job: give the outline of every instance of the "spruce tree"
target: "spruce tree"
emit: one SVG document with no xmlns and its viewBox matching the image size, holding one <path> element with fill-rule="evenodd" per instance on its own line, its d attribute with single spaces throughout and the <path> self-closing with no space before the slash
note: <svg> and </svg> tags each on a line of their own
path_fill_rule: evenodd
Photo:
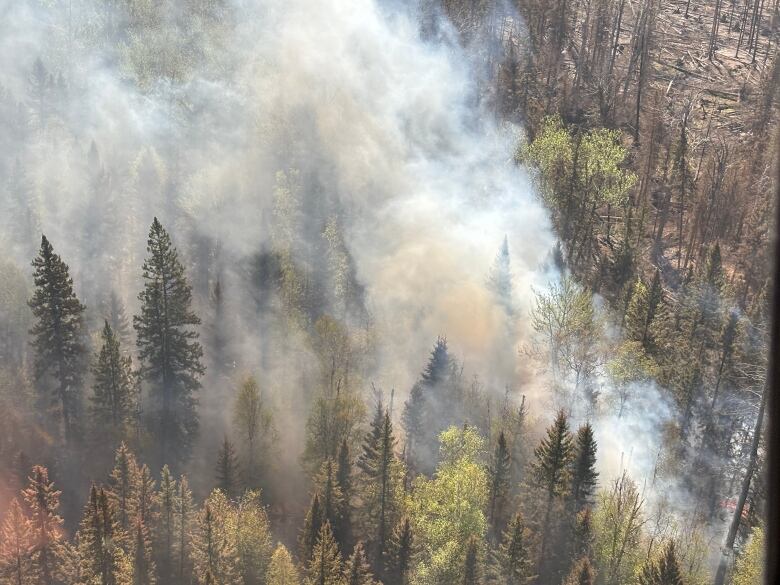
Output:
<svg viewBox="0 0 780 585">
<path fill-rule="evenodd" d="M 81 409 L 81 382 L 86 361 L 85 335 L 83 329 L 83 315 L 85 308 L 79 301 L 73 290 L 73 281 L 69 274 L 69 268 L 55 252 L 46 237 L 42 236 L 39 254 L 33 261 L 35 290 L 29 303 L 36 321 L 30 332 L 34 339 L 32 343 L 35 350 L 35 374 L 42 386 L 46 387 L 45 378 L 50 375 L 54 382 L 52 403 L 61 419 L 65 440 L 69 444 L 78 438 Z"/>
<path fill-rule="evenodd" d="M 553 532 L 551 525 L 551 514 L 555 501 L 566 494 L 570 484 L 570 468 L 574 453 L 573 442 L 565 413 L 560 411 L 555 420 L 534 452 L 534 460 L 531 467 L 533 479 L 542 490 L 544 495 L 544 503 L 540 509 L 545 510 L 541 519 L 541 541 L 539 549 L 540 561 L 539 574 L 547 574 L 554 555 L 549 554 L 550 544 L 550 537 Z"/>
<path fill-rule="evenodd" d="M 200 388 L 199 377 L 205 372 L 201 362 L 202 349 L 198 341 L 198 332 L 193 328 L 201 322 L 191 309 L 192 294 L 176 249 L 172 245 L 170 237 L 155 217 L 150 230 L 147 246 L 148 256 L 143 265 L 144 290 L 139 294 L 141 313 L 133 318 L 141 362 L 140 374 L 149 386 L 152 403 L 151 433 L 159 450 L 160 465 L 167 463 L 178 466 L 187 458 L 198 428 L 195 392 Z"/>
<path fill-rule="evenodd" d="M 217 488 L 223 491 L 229 499 L 233 499 L 238 496 L 240 489 L 238 462 L 234 447 L 226 435 L 225 436 L 217 457 L 216 472 Z"/>
<path fill-rule="evenodd" d="M 418 382 L 414 384 L 404 405 L 401 420 L 402 425 L 406 434 L 405 449 L 405 461 L 412 469 L 418 469 L 422 466 L 417 461 L 428 453 L 421 443 L 425 438 L 424 422 L 426 418 L 426 410 L 428 406 L 422 384 Z"/>
<path fill-rule="evenodd" d="M 29 564 L 29 556 L 34 547 L 31 538 L 31 525 L 29 520 L 25 515 L 17 499 L 13 499 L 8 509 L 0 529 L 0 574 L 7 578 L 8 585 L 23 585 L 28 582 Z"/>
<path fill-rule="evenodd" d="M 369 566 L 364 548 L 362 543 L 358 542 L 355 546 L 352 554 L 345 564 L 344 571 L 344 585 L 374 585 L 375 582 Z"/>
<path fill-rule="evenodd" d="M 595 585 L 596 581 L 595 576 L 595 571 L 588 557 L 581 557 L 574 565 L 564 583 L 564 585 Z"/>
<path fill-rule="evenodd" d="M 665 548 L 660 558 L 656 560 L 649 559 L 643 567 L 639 575 L 639 585 L 684 585 L 679 565 L 676 556 L 674 544 L 671 540 Z"/>
<path fill-rule="evenodd" d="M 594 537 L 593 519 L 590 507 L 585 507 L 576 516 L 572 541 L 572 550 L 574 559 L 584 556 L 591 557 Z"/>
<path fill-rule="evenodd" d="M 410 519 L 405 516 L 397 524 L 395 528 L 388 544 L 388 551 L 384 574 L 387 585 L 407 585 L 414 560 L 414 536 L 412 530 Z"/>
<path fill-rule="evenodd" d="M 589 422 L 579 428 L 576 436 L 574 450 L 574 457 L 571 474 L 571 501 L 574 507 L 574 513 L 578 512 L 592 501 L 597 483 L 598 474 L 595 468 L 597 447 L 592 428 Z"/>
<path fill-rule="evenodd" d="M 59 514 L 59 501 L 60 493 L 49 479 L 47 468 L 40 466 L 34 466 L 29 481 L 29 485 L 22 493 L 26 504 L 31 514 L 31 535 L 32 541 L 35 545 L 31 557 L 31 575 L 34 583 L 41 585 L 53 585 L 58 582 L 59 573 L 64 560 L 65 552 L 63 548 L 63 521 Z"/>
<path fill-rule="evenodd" d="M 341 557 L 337 544 L 334 538 L 329 524 L 327 522 L 322 525 L 317 538 L 316 544 L 312 553 L 311 559 L 308 564 L 307 571 L 311 585 L 343 585 L 343 581 Z"/>
<path fill-rule="evenodd" d="M 272 555 L 267 575 L 267 585 L 300 585 L 300 579 L 298 570 L 289 552 L 284 545 L 279 544 Z"/>
<path fill-rule="evenodd" d="M 506 523 L 506 516 L 505 511 L 507 507 L 510 484 L 511 460 L 504 432 L 500 431 L 492 463 L 489 469 L 490 488 L 489 495 L 489 515 L 488 519 L 495 535 L 500 535 Z"/>
<path fill-rule="evenodd" d="M 89 412 L 96 444 L 114 450 L 120 441 L 129 439 L 132 435 L 136 410 L 136 389 L 130 356 L 122 356 L 119 340 L 106 319 L 101 334 L 102 345 L 96 358 L 93 368 L 94 383 Z"/>
<path fill-rule="evenodd" d="M 532 579 L 532 565 L 530 557 L 528 532 L 522 514 L 518 512 L 510 522 L 505 531 L 501 542 L 492 554 L 491 581 L 501 585 L 524 585 Z"/>
<path fill-rule="evenodd" d="M 467 545 L 462 574 L 462 585 L 478 585 L 481 583 L 481 579 L 479 563 L 479 547 L 476 538 L 472 537 L 468 542 Z"/>
<path fill-rule="evenodd" d="M 365 535 L 369 545 L 370 557 L 375 574 L 381 579 L 389 537 L 397 519 L 398 511 L 397 491 L 400 484 L 401 467 L 395 455 L 396 440 L 393 433 L 393 427 L 388 412 L 384 411 L 379 429 L 373 425 L 366 443 L 374 442 L 375 433 L 379 433 L 372 451 L 365 449 L 358 464 L 361 470 L 361 518 Z"/>
</svg>

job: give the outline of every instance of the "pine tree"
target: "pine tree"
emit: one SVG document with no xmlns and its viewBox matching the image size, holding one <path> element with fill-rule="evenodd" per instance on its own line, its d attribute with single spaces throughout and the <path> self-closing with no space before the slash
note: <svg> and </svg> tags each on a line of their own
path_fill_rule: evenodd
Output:
<svg viewBox="0 0 780 585">
<path fill-rule="evenodd" d="M 34 336 L 33 345 L 36 351 L 35 360 L 35 377 L 42 382 L 49 373 L 55 381 L 54 404 L 62 422 L 65 440 L 69 444 L 78 438 L 79 419 L 81 412 L 81 384 L 86 355 L 83 327 L 83 314 L 85 307 L 80 303 L 73 290 L 73 281 L 69 274 L 69 268 L 54 251 L 46 237 L 42 236 L 39 255 L 33 260 L 35 291 L 29 303 L 37 322 L 29 332 Z"/>
<path fill-rule="evenodd" d="M 102 585 L 130 585 L 129 572 L 126 557 L 122 547 L 123 541 L 122 534 L 119 530 L 107 495 L 103 489 L 98 490 L 93 484 L 79 531 L 78 540 L 80 567 L 80 575 L 85 583 L 94 583 Z"/>
<path fill-rule="evenodd" d="M 132 580 L 133 585 L 154 585 L 157 581 L 156 576 L 155 565 L 153 558 L 152 543 L 147 530 L 143 523 L 139 520 L 137 520 L 133 531 Z"/>
<path fill-rule="evenodd" d="M 315 493 L 312 499 L 311 504 L 304 521 L 304 526 L 299 539 L 300 557 L 304 563 L 310 561 L 322 526 L 322 513 L 320 505 L 320 497 L 318 493 Z"/>
<path fill-rule="evenodd" d="M 29 485 L 22 493 L 26 504 L 31 513 L 31 535 L 34 548 L 31 557 L 31 573 L 33 582 L 42 585 L 53 585 L 58 582 L 58 578 L 64 555 L 62 539 L 63 535 L 62 529 L 63 521 L 59 514 L 59 497 L 61 492 L 56 490 L 53 483 L 49 480 L 47 468 L 40 466 L 34 466 L 29 481 Z"/>
<path fill-rule="evenodd" d="M 630 297 L 626 311 L 624 322 L 627 337 L 632 340 L 644 343 L 648 324 L 647 319 L 649 308 L 649 292 L 643 281 L 639 277 L 632 286 Z"/>
<path fill-rule="evenodd" d="M 195 392 L 200 388 L 199 377 L 205 372 L 201 362 L 202 349 L 198 341 L 198 333 L 192 328 L 201 322 L 190 308 L 192 297 L 191 287 L 186 280 L 183 267 L 167 233 L 156 217 L 151 226 L 147 247 L 148 256 L 143 265 L 144 290 L 139 294 L 142 312 L 133 319 L 142 366 L 140 371 L 142 378 L 150 385 L 150 396 L 153 402 L 151 429 L 155 444 L 159 446 L 160 463 L 180 464 L 187 458 L 198 427 Z"/>
<path fill-rule="evenodd" d="M 584 507 L 591 503 L 597 483 L 598 474 L 595 468 L 597 447 L 592 428 L 589 422 L 578 429 L 575 441 L 574 452 L 574 457 L 571 474 L 571 500 L 573 504 L 575 513 L 580 511 Z"/>
<path fill-rule="evenodd" d="M 131 325 L 124 304 L 118 294 L 112 290 L 104 311 L 105 319 L 109 324 L 116 338 L 124 349 L 123 352 L 127 354 L 131 338 Z"/>
<path fill-rule="evenodd" d="M 102 346 L 97 356 L 93 367 L 94 383 L 94 393 L 91 399 L 90 416 L 95 440 L 98 445 L 115 449 L 118 443 L 131 437 L 136 411 L 136 389 L 130 356 L 122 356 L 119 340 L 106 320 L 101 334 Z"/>
<path fill-rule="evenodd" d="M 176 525 L 177 498 L 178 498 L 176 482 L 167 465 L 162 468 L 157 500 L 159 504 L 159 513 L 156 525 L 154 529 L 154 544 L 156 563 L 161 583 L 173 583 L 174 552 Z"/>
<path fill-rule="evenodd" d="M 524 585 L 532 579 L 532 565 L 530 558 L 528 530 L 526 528 L 522 514 L 518 512 L 510 522 L 498 547 L 494 550 L 492 558 L 492 581 L 500 585 Z"/>
<path fill-rule="evenodd" d="M 463 576 L 462 585 L 478 585 L 481 583 L 481 579 L 479 563 L 479 549 L 477 539 L 472 537 L 469 541 L 467 545 L 462 574 Z"/>
<path fill-rule="evenodd" d="M 237 497 L 239 492 L 239 475 L 238 462 L 234 447 L 225 434 L 217 459 L 216 472 L 217 488 L 223 491 L 229 499 L 233 499 Z"/>
<path fill-rule="evenodd" d="M 496 536 L 501 533 L 506 523 L 505 511 L 507 507 L 510 484 L 511 460 L 504 433 L 501 430 L 498 440 L 492 463 L 489 469 L 490 482 L 489 501 L 489 521 Z"/>
<path fill-rule="evenodd" d="M 316 544 L 309 562 L 307 571 L 311 585 L 343 585 L 342 566 L 340 553 L 329 524 L 326 522 L 322 526 L 318 535 Z"/>
<path fill-rule="evenodd" d="M 683 585 L 684 583 L 676 556 L 674 543 L 670 541 L 665 548 L 660 558 L 655 561 L 651 559 L 646 562 L 641 571 L 639 577 L 639 585 Z"/>
<path fill-rule="evenodd" d="M 344 585 L 374 585 L 375 582 L 369 566 L 364 548 L 362 543 L 358 542 L 355 546 L 352 554 L 345 564 L 344 573 Z"/>
<path fill-rule="evenodd" d="M 267 585 L 300 585 L 300 580 L 299 573 L 288 550 L 280 543 L 273 553 L 267 575 Z"/>
<path fill-rule="evenodd" d="M 514 312 L 513 303 L 513 296 L 512 279 L 508 241 L 506 235 L 491 268 L 488 278 L 488 287 L 495 296 L 497 301 L 504 309 L 507 314 L 511 316 Z"/>
<path fill-rule="evenodd" d="M 407 585 L 414 560 L 414 538 L 409 517 L 403 517 L 397 524 L 388 545 L 387 561 L 385 565 L 386 569 L 384 574 L 387 585 Z"/>
<path fill-rule="evenodd" d="M 17 499 L 13 499 L 4 518 L 0 532 L 0 574 L 6 578 L 9 585 L 23 585 L 28 582 L 30 555 L 33 549 L 30 521 L 25 515 Z"/>
<path fill-rule="evenodd" d="M 595 585 L 595 571 L 588 557 L 582 557 L 576 562 L 564 583 L 564 585 Z"/>
<path fill-rule="evenodd" d="M 125 444 L 121 443 L 116 452 L 114 467 L 109 476 L 109 496 L 115 508 L 119 525 L 123 531 L 129 532 L 135 512 L 135 497 L 136 477 L 138 473 L 138 468 L 135 458 Z"/>
</svg>

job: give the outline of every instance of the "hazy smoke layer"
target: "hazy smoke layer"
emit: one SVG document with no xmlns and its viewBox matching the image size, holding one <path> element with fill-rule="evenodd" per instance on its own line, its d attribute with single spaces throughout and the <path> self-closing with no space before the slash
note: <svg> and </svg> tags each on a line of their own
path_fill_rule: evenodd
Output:
<svg viewBox="0 0 780 585">
<path fill-rule="evenodd" d="M 554 274 L 546 265 L 554 240 L 547 215 L 522 172 L 512 160 L 520 129 L 497 127 L 475 83 L 475 58 L 451 41 L 421 41 L 416 7 L 401 2 L 364 0 L 236 0 L 230 3 L 208 2 L 182 35 L 176 3 L 164 3 L 152 34 L 123 29 L 122 16 L 107 3 L 87 0 L 51 4 L 7 1 L 0 4 L 0 84 L 4 89 L 0 160 L 5 250 L 25 271 L 42 230 L 72 267 L 81 299 L 94 308 L 108 289 L 116 289 L 133 313 L 147 231 L 153 215 L 161 217 L 185 256 L 204 312 L 211 282 L 224 281 L 230 331 L 240 370 L 258 371 L 299 430 L 306 414 L 305 403 L 290 398 L 290 388 L 307 385 L 307 349 L 291 355 L 286 368 L 271 370 L 266 355 L 275 351 L 249 283 L 253 259 L 272 243 L 276 175 L 282 170 L 318 215 L 298 223 L 306 229 L 291 235 L 295 247 L 304 250 L 321 239 L 322 225 L 329 216 L 338 216 L 378 339 L 373 377 L 379 387 L 405 394 L 420 371 L 437 336 L 446 336 L 469 376 L 476 374 L 499 393 L 506 384 L 528 393 L 545 387 L 517 350 L 528 339 L 532 286 L 543 287 Z M 648 442 L 657 428 L 652 421 L 633 424 L 638 411 L 629 411 L 617 426 L 599 432 L 605 466 L 618 467 L 616 450 L 633 451 L 612 433 L 614 428 L 625 429 L 625 441 L 640 438 L 631 457 L 647 475 L 658 449 Z M 515 311 L 511 319 L 485 286 L 489 268 L 506 234 L 511 255 Z M 224 421 L 228 385 L 212 381 L 203 391 L 202 419 Z M 45 66 L 48 90 L 39 93 L 34 78 L 37 58 Z M 207 27 L 215 14 L 223 24 Z"/>
</svg>

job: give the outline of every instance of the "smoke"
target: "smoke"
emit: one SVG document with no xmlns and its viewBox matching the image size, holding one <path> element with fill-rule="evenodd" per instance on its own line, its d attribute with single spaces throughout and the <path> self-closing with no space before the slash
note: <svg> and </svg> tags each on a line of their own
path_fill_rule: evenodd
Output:
<svg viewBox="0 0 780 585">
<path fill-rule="evenodd" d="M 161 218 L 185 258 L 205 322 L 213 309 L 209 296 L 217 279 L 224 290 L 223 330 L 231 332 L 223 347 L 230 356 L 229 373 L 205 380 L 200 413 L 207 453 L 230 419 L 230 401 L 239 378 L 248 371 L 258 375 L 266 398 L 275 406 L 284 444 L 285 473 L 296 478 L 298 466 L 289 453 L 301 453 L 307 404 L 317 377 L 315 352 L 299 335 L 280 335 L 261 261 L 273 244 L 280 171 L 290 181 L 304 210 L 289 243 L 302 264 L 323 244 L 323 226 L 336 216 L 376 341 L 371 369 L 360 382 L 405 394 L 425 364 L 434 339 L 444 335 L 466 369 L 499 394 L 506 385 L 543 399 L 547 379 L 517 351 L 529 341 L 533 292 L 558 277 L 547 261 L 555 241 L 548 215 L 513 156 L 521 129 L 497 124 L 480 80 L 484 53 L 462 49 L 444 23 L 436 40 L 421 39 L 417 7 L 403 2 L 367 0 L 240 0 L 205 3 L 185 19 L 186 9 L 171 1 L 133 20 L 126 12 L 95 0 L 47 4 L 32 0 L 0 4 L 0 85 L 3 89 L 0 142 L 4 253 L 25 271 L 42 231 L 72 268 L 79 295 L 95 315 L 112 289 L 135 312 L 147 230 L 154 214 Z M 596 420 L 603 486 L 623 468 L 641 480 L 654 476 L 663 429 L 676 413 L 652 384 L 638 388 L 622 416 L 602 412 Z M 505 234 L 511 255 L 514 312 L 511 318 L 486 285 L 487 274 Z M 205 455 L 193 468 L 209 479 L 213 464 Z M 201 333 L 208 352 L 219 348 L 206 326 Z M 43 90 L 36 79 L 36 59 L 45 67 Z M 144 17 L 155 21 L 145 30 Z"/>
</svg>

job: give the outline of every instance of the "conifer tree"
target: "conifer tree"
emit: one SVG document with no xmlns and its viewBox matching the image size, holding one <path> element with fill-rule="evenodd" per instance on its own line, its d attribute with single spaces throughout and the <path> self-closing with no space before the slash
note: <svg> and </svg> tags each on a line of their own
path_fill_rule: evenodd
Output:
<svg viewBox="0 0 780 585">
<path fill-rule="evenodd" d="M 323 523 L 321 510 L 319 493 L 315 493 L 312 499 L 311 504 L 304 521 L 304 526 L 299 539 L 300 558 L 307 563 L 311 558 Z"/>
<path fill-rule="evenodd" d="M 160 484 L 157 499 L 159 506 L 159 512 L 153 536 L 156 564 L 161 582 L 168 583 L 173 582 L 174 552 L 176 526 L 177 494 L 176 482 L 166 464 L 161 471 Z"/>
<path fill-rule="evenodd" d="M 229 500 L 237 497 L 239 492 L 239 475 L 238 462 L 234 447 L 226 435 L 225 435 L 220 449 L 218 455 L 216 469 L 217 488 L 223 491 Z"/>
<path fill-rule="evenodd" d="M 576 562 L 564 583 L 564 585 L 595 585 L 595 571 L 588 557 L 582 557 Z"/>
<path fill-rule="evenodd" d="M 416 469 L 420 468 L 419 459 L 426 455 L 427 451 L 421 444 L 425 437 L 424 423 L 426 416 L 427 402 L 423 390 L 423 386 L 419 382 L 414 384 L 405 403 L 401 421 L 406 434 L 405 451 L 405 461 L 411 468 Z"/>
<path fill-rule="evenodd" d="M 274 551 L 272 556 L 267 575 L 267 585 L 300 585 L 300 578 L 299 573 L 288 550 L 280 543 Z"/>
<path fill-rule="evenodd" d="M 501 534 L 506 523 L 506 516 L 505 511 L 507 507 L 510 483 L 511 460 L 504 433 L 502 430 L 499 435 L 492 463 L 489 469 L 490 488 L 489 495 L 489 520 L 495 535 Z"/>
<path fill-rule="evenodd" d="M 53 585 L 58 582 L 60 570 L 64 560 L 65 552 L 63 548 L 63 521 L 59 514 L 59 501 L 60 493 L 49 479 L 47 468 L 40 466 L 34 466 L 29 481 L 29 485 L 22 493 L 26 504 L 31 514 L 31 536 L 34 546 L 31 557 L 31 574 L 33 583 L 40 585 Z"/>
<path fill-rule="evenodd" d="M 170 237 L 155 217 L 149 233 L 147 248 L 148 255 L 143 266 L 144 290 L 139 294 L 141 313 L 133 318 L 141 362 L 140 374 L 148 384 L 153 405 L 150 431 L 159 449 L 160 466 L 165 463 L 178 465 L 186 459 L 198 428 L 195 392 L 200 388 L 199 377 L 205 372 L 201 362 L 202 349 L 198 341 L 198 333 L 192 328 L 201 322 L 191 309 L 192 294 L 176 249 L 172 245 Z"/>
<path fill-rule="evenodd" d="M 341 557 L 337 544 L 334 538 L 329 524 L 326 522 L 322 526 L 318 535 L 316 544 L 309 562 L 307 571 L 311 585 L 344 585 L 343 581 Z"/>
<path fill-rule="evenodd" d="M 137 520 L 133 531 L 132 580 L 133 585 L 153 585 L 157 582 L 155 568 L 155 564 L 153 558 L 152 543 L 147 530 L 143 523 L 139 520 Z"/>
<path fill-rule="evenodd" d="M 361 470 L 361 516 L 365 535 L 369 544 L 370 556 L 375 574 L 381 579 L 388 541 L 398 515 L 397 491 L 400 487 L 402 470 L 394 452 L 396 442 L 393 432 L 393 427 L 388 412 L 384 411 L 378 429 L 373 425 L 365 444 L 373 443 L 375 434 L 378 437 L 369 451 L 364 444 L 364 451 L 358 463 Z"/>
<path fill-rule="evenodd" d="M 352 554 L 345 564 L 344 573 L 344 585 L 374 585 L 375 582 L 369 566 L 364 548 L 362 543 L 358 542 L 355 546 Z"/>
<path fill-rule="evenodd" d="M 551 533 L 551 514 L 555 500 L 566 494 L 570 483 L 570 468 L 574 453 L 572 437 L 569 431 L 567 416 L 561 410 L 552 425 L 548 429 L 546 435 L 534 452 L 534 459 L 531 470 L 534 481 L 543 491 L 545 502 L 543 506 L 544 513 L 541 520 L 541 540 L 539 549 L 540 559 L 540 573 L 546 573 L 553 556 L 548 553 L 549 542 Z"/>
<path fill-rule="evenodd" d="M 214 582 L 223 585 L 238 585 L 242 582 L 239 569 L 239 561 L 234 534 L 230 531 L 228 519 L 230 505 L 224 494 L 216 489 L 209 497 L 198 515 L 192 540 L 195 575 L 203 577 L 209 572 L 213 577 Z"/>
<path fill-rule="evenodd" d="M 119 525 L 123 531 L 129 532 L 135 512 L 135 491 L 138 471 L 138 467 L 134 456 L 123 442 L 116 451 L 114 467 L 109 476 L 109 496 L 115 508 Z"/>
<path fill-rule="evenodd" d="M 660 558 L 656 560 L 649 559 L 645 564 L 642 569 L 639 576 L 639 585 L 684 585 L 675 551 L 674 543 L 670 541 L 665 548 Z"/>
<path fill-rule="evenodd" d="M 122 548 L 123 540 L 117 524 L 107 495 L 103 489 L 98 490 L 93 484 L 78 534 L 80 568 L 80 576 L 85 583 L 94 583 L 102 585 L 130 585 L 130 573 L 125 554 Z"/>
<path fill-rule="evenodd" d="M 81 412 L 81 385 L 86 356 L 83 326 L 83 315 L 85 308 L 79 301 L 73 290 L 73 281 L 69 274 L 69 268 L 55 252 L 46 237 L 42 236 L 39 254 L 32 262 L 34 269 L 33 277 L 36 288 L 29 303 L 36 321 L 30 332 L 34 339 L 32 343 L 35 349 L 35 376 L 45 387 L 45 378 L 50 374 L 54 381 L 52 403 L 61 419 L 65 440 L 69 444 L 78 438 L 79 421 Z"/>
<path fill-rule="evenodd" d="M 405 516 L 399 521 L 394 529 L 392 536 L 388 544 L 388 552 L 387 556 L 386 569 L 384 574 L 387 585 L 407 585 L 414 560 L 414 539 L 410 519 Z"/>
<path fill-rule="evenodd" d="M 472 537 L 469 541 L 467 545 L 463 568 L 463 572 L 462 585 L 478 585 L 481 583 L 481 579 L 479 563 L 479 549 L 477 539 Z"/>
<path fill-rule="evenodd" d="M 351 544 L 352 536 L 352 500 L 353 496 L 352 463 L 349 446 L 345 438 L 339 450 L 336 474 L 337 484 L 341 491 L 343 500 L 341 524 L 340 530 L 342 541 L 342 547 Z"/>
<path fill-rule="evenodd" d="M 155 482 L 147 465 L 140 465 L 134 479 L 134 485 L 132 492 L 134 497 L 133 508 L 133 526 L 138 520 L 146 526 L 153 524 L 153 517 L 156 511 L 156 495 Z"/>
<path fill-rule="evenodd" d="M 512 279 L 508 241 L 506 235 L 491 268 L 488 278 L 488 287 L 495 296 L 497 301 L 504 309 L 508 315 L 512 315 L 514 310 L 512 296 Z"/>
<path fill-rule="evenodd" d="M 576 515 L 572 545 L 573 557 L 577 558 L 585 556 L 590 557 L 592 552 L 592 548 L 594 536 L 593 531 L 593 521 L 590 507 L 585 507 Z"/>
<path fill-rule="evenodd" d="M 323 464 L 319 475 L 316 481 L 317 490 L 320 495 L 319 499 L 322 519 L 323 522 L 329 523 L 334 534 L 334 537 L 340 548 L 344 547 L 343 534 L 343 516 L 344 502 L 343 495 L 337 480 L 336 469 L 331 459 L 327 459 Z"/>
<path fill-rule="evenodd" d="M 94 385 L 89 412 L 95 440 L 98 445 L 115 449 L 119 442 L 131 438 L 136 410 L 136 389 L 130 356 L 122 356 L 119 340 L 106 319 L 101 335 L 102 344 L 93 366 Z"/>
<path fill-rule="evenodd" d="M 505 531 L 501 542 L 498 547 L 494 550 L 492 558 L 491 582 L 495 582 L 499 585 L 524 585 L 532 579 L 532 564 L 530 558 L 529 541 L 528 532 L 522 514 L 518 512 L 510 522 Z"/>
<path fill-rule="evenodd" d="M 31 528 L 30 521 L 25 515 L 17 499 L 14 498 L 9 506 L 0 530 L 0 575 L 7 579 L 8 585 L 23 585 L 28 582 L 30 555 L 33 549 L 33 543 L 31 539 Z"/>
<path fill-rule="evenodd" d="M 190 577 L 192 570 L 192 555 L 189 537 L 192 523 L 193 507 L 192 495 L 185 476 L 181 476 L 178 482 L 178 493 L 176 501 L 176 539 L 177 543 L 175 569 L 176 583 L 183 585 L 190 583 Z"/>
<path fill-rule="evenodd" d="M 592 428 L 589 422 L 579 428 L 575 439 L 574 454 L 571 475 L 571 499 L 575 513 L 591 503 L 597 483 L 598 474 L 595 468 L 597 447 Z"/>
</svg>

